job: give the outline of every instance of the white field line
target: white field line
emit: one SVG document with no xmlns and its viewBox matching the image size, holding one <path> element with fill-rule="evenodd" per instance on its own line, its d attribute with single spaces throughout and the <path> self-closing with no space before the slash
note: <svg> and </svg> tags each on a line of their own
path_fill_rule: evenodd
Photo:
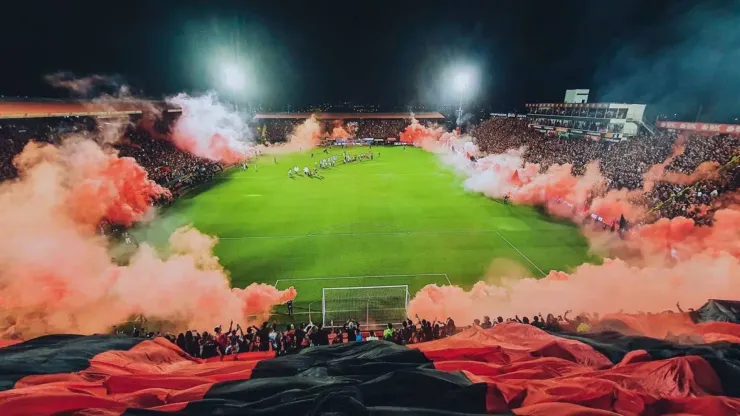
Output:
<svg viewBox="0 0 740 416">
<path fill-rule="evenodd" d="M 419 276 L 423 277 L 436 276 L 444 276 L 448 283 L 451 285 L 450 280 L 447 274 L 443 273 L 431 273 L 427 274 L 402 274 L 380 275 L 373 275 L 351 276 L 327 277 L 320 277 L 298 278 L 278 279 L 273 286 L 277 288 L 279 282 L 292 281 L 304 281 L 327 280 L 355 279 L 370 278 L 380 278 L 403 277 L 415 277 Z"/>
<path fill-rule="evenodd" d="M 444 275 L 446 279 L 449 286 L 453 285 L 452 284 L 448 275 L 445 273 Z"/>
<path fill-rule="evenodd" d="M 547 274 L 529 258 L 524 254 L 498 231 L 495 232 L 510 246 L 516 251 L 526 260 L 538 270 L 543 276 L 547 276 Z"/>
</svg>

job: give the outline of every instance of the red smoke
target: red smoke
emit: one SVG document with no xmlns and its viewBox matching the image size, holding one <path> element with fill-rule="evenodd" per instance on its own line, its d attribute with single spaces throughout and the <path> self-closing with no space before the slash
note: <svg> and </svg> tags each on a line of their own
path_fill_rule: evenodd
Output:
<svg viewBox="0 0 740 416">
<path fill-rule="evenodd" d="M 19 179 L 0 183 L 0 295 L 0 335 L 28 337 L 41 334 L 66 332 L 83 333 L 103 332 L 132 316 L 141 315 L 168 321 L 179 328 L 206 328 L 232 320 L 245 323 L 248 315 L 268 314 L 271 306 L 295 296 L 295 289 L 280 291 L 264 285 L 253 285 L 245 289 L 230 289 L 228 276 L 212 253 L 217 240 L 189 227 L 178 230 L 171 236 L 168 252 L 161 253 L 143 243 L 126 266 L 121 266 L 113 261 L 108 250 L 109 242 L 94 233 L 95 227 L 103 218 L 126 225 L 145 217 L 152 198 L 162 195 L 164 190 L 147 179 L 146 174 L 132 159 L 118 157 L 105 151 L 92 141 L 70 139 L 59 147 L 30 143 L 14 161 L 20 173 Z"/>
<path fill-rule="evenodd" d="M 354 137 L 357 130 L 357 123 L 348 123 L 346 127 L 342 120 L 335 120 L 333 123 L 332 133 L 331 133 L 330 137 L 334 139 L 346 139 Z"/>
<path fill-rule="evenodd" d="M 64 141 L 60 148 L 48 144 L 29 142 L 21 153 L 13 159 L 21 177 L 27 175 L 29 171 L 41 163 L 52 163 L 60 167 L 59 174 L 67 187 L 64 205 L 70 216 L 79 223 L 94 226 L 104 219 L 110 222 L 130 226 L 148 212 L 152 201 L 159 197 L 171 197 L 169 191 L 149 179 L 146 171 L 131 158 L 120 158 L 114 153 L 105 151 L 93 141 L 73 138 Z"/>
<path fill-rule="evenodd" d="M 182 93 L 174 97 L 168 98 L 167 102 L 182 108 L 182 114 L 177 120 L 172 130 L 171 139 L 178 148 L 199 157 L 227 164 L 233 164 L 247 159 L 254 155 L 254 149 L 249 141 L 250 133 L 247 123 L 239 114 L 220 103 L 214 94 L 210 94 L 198 97 L 192 97 Z"/>
<path fill-rule="evenodd" d="M 713 227 L 700 227 L 688 218 L 662 219 L 652 224 L 642 226 L 620 238 L 619 234 L 607 232 L 586 232 L 594 248 L 619 255 L 620 259 L 606 259 L 602 265 L 583 264 L 571 272 L 551 271 L 545 279 L 526 278 L 498 279 L 493 283 L 478 282 L 469 291 L 458 287 L 429 285 L 420 290 L 409 304 L 409 316 L 443 319 L 449 316 L 464 325 L 485 315 L 511 317 L 516 314 L 527 315 L 554 313 L 558 315 L 569 309 L 579 312 L 616 313 L 659 312 L 674 309 L 677 301 L 688 307 L 698 307 L 710 298 L 740 298 L 740 210 L 725 209 L 715 212 Z M 516 203 L 543 205 L 555 214 L 580 220 L 588 211 L 602 216 L 607 223 L 619 220 L 621 214 L 632 220 L 642 219 L 647 210 L 639 201 L 645 190 L 607 190 L 597 162 L 589 164 L 584 175 L 574 175 L 570 165 L 552 165 L 542 173 L 539 165 L 523 162 L 523 149 L 478 158 L 477 163 L 470 162 L 458 144 L 455 151 L 446 146 L 442 159 L 468 176 L 464 183 L 465 188 L 497 199 L 508 195 Z M 690 175 L 667 173 L 664 168 L 683 152 L 683 145 L 679 142 L 668 160 L 651 168 L 645 178 L 648 188 L 655 180 L 686 184 L 715 176 L 718 168 L 714 163 L 704 163 Z M 413 122 L 407 130 L 416 142 L 431 135 Z"/>
<path fill-rule="evenodd" d="M 400 133 L 400 142 L 408 144 L 413 144 L 418 145 L 427 140 L 437 140 L 445 133 L 444 129 L 440 127 L 436 128 L 423 126 L 414 118 L 412 118 L 411 123 L 404 131 Z"/>
</svg>

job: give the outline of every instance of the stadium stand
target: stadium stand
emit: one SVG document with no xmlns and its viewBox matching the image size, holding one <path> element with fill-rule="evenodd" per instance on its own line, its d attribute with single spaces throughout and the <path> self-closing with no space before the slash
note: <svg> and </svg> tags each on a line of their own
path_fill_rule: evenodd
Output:
<svg viewBox="0 0 740 416">
<path fill-rule="evenodd" d="M 481 150 L 486 153 L 501 153 L 507 150 L 526 146 L 525 161 L 541 164 L 543 170 L 553 164 L 573 164 L 575 173 L 582 173 L 587 163 L 599 159 L 602 172 L 609 182 L 610 188 L 640 189 L 643 185 L 643 176 L 651 166 L 663 162 L 671 153 L 679 137 L 673 133 L 664 132 L 654 135 L 644 132 L 633 139 L 616 142 L 566 139 L 545 135 L 529 128 L 526 120 L 520 118 L 494 117 L 478 125 L 473 133 Z M 687 186 L 658 182 L 654 188 L 644 195 L 646 204 L 656 209 L 658 216 L 670 218 L 683 216 L 694 219 L 700 224 L 711 223 L 711 214 L 718 208 L 734 201 L 722 201 L 723 196 L 727 190 L 736 189 L 740 183 L 740 171 L 734 163 L 729 169 L 721 170 L 718 178 Z M 710 136 L 685 133 L 682 153 L 667 165 L 667 170 L 687 174 L 692 172 L 703 162 L 717 162 L 721 167 L 727 164 L 740 153 L 740 138 L 724 134 Z"/>
<path fill-rule="evenodd" d="M 324 131 L 331 132 L 335 126 L 352 126 L 354 137 L 379 139 L 396 138 L 409 124 L 411 116 L 407 113 L 315 113 L 313 115 L 322 125 Z M 275 142 L 285 141 L 294 128 L 313 114 L 309 113 L 275 113 L 273 114 L 258 114 L 253 118 L 256 122 L 264 140 Z M 439 113 L 420 113 L 413 116 L 422 122 L 431 122 L 444 123 L 445 117 Z"/>
<path fill-rule="evenodd" d="M 698 309 L 667 311 L 657 314 L 570 315 L 570 311 L 525 317 L 484 316 L 472 322 L 408 320 L 376 332 L 362 330 L 362 322 L 350 320 L 332 330 L 310 322 L 287 325 L 267 322 L 247 328 L 218 326 L 211 333 L 200 328 L 176 334 L 163 333 L 156 323 L 142 319 L 112 330 L 114 334 L 89 336 L 51 335 L 15 346 L 13 341 L 0 342 L 0 413 L 23 406 L 31 414 L 72 412 L 84 408 L 106 409 L 122 413 L 129 408 L 148 408 L 193 414 L 218 413 L 230 406 L 254 406 L 277 414 L 337 410 L 323 403 L 341 396 L 351 413 L 381 408 L 387 415 L 418 409 L 437 411 L 502 412 L 518 408 L 524 414 L 574 414 L 596 410 L 618 414 L 694 413 L 735 414 L 740 410 L 737 345 L 739 338 L 737 303 L 713 300 Z M 496 153 L 526 145 L 525 159 L 546 167 L 554 163 L 571 163 L 579 173 L 589 161 L 599 159 L 612 188 L 640 189 L 646 169 L 667 159 L 679 140 L 674 134 L 643 135 L 633 140 L 614 143 L 552 138 L 528 129 L 525 119 L 494 118 L 481 123 L 473 132 L 482 151 Z M 211 179 L 223 167 L 181 152 L 167 141 L 154 138 L 167 130 L 166 122 L 149 131 L 129 124 L 116 147 L 122 155 L 136 158 L 154 180 L 175 190 Z M 733 165 L 717 178 L 681 187 L 661 182 L 644 196 L 662 217 L 687 216 L 707 224 L 727 189 L 738 189 L 738 169 Z M 61 133 L 91 134 L 101 126 L 89 115 L 22 119 L 13 117 L 0 122 L 0 171 L 3 180 L 17 176 L 11 160 L 30 139 L 55 142 Z M 736 137 L 686 135 L 683 152 L 666 166 L 671 171 L 689 173 L 708 160 L 725 166 L 740 154 L 740 143 Z M 379 137 L 397 135 L 407 123 L 405 119 L 356 117 L 339 120 L 358 122 L 357 136 Z M 299 118 L 269 118 L 276 132 L 287 131 Z M 285 395 L 297 389 L 310 390 L 310 400 L 293 400 Z M 329 374 L 337 380 L 311 385 L 311 373 Z M 261 377 L 260 383 L 227 384 Z M 625 388 L 612 381 L 619 379 L 630 387 Z M 263 387 L 268 385 L 273 394 L 267 396 Z M 108 373 L 115 368 L 128 369 L 124 372 Z M 445 405 L 454 398 L 458 406 Z M 415 391 L 409 385 L 426 386 Z"/>
</svg>

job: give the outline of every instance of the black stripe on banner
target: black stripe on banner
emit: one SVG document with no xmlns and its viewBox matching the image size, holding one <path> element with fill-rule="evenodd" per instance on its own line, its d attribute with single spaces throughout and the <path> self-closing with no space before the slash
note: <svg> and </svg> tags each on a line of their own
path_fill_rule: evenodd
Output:
<svg viewBox="0 0 740 416">
<path fill-rule="evenodd" d="M 591 334 L 575 334 L 551 333 L 557 336 L 581 342 L 590 346 L 604 355 L 615 364 L 621 361 L 628 352 L 635 350 L 645 350 L 653 360 L 659 360 L 685 356 L 699 356 L 706 360 L 712 367 L 720 379 L 725 395 L 733 397 L 740 397 L 740 349 L 740 345 L 727 342 L 720 342 L 709 344 L 703 344 L 685 345 L 663 340 L 639 336 L 628 336 L 615 332 L 602 332 Z"/>
<path fill-rule="evenodd" d="M 22 343 L 0 348 L 0 390 L 12 389 L 17 381 L 27 376 L 79 372 L 89 367 L 89 360 L 101 353 L 112 350 L 128 350 L 146 339 L 122 336 L 98 335 L 89 336 L 73 335 L 50 335 L 32 339 Z"/>
<path fill-rule="evenodd" d="M 394 414 L 407 412 L 417 414 L 485 414 L 487 384 L 474 384 L 460 372 L 445 372 L 434 370 L 430 361 L 420 351 L 380 341 L 320 347 L 313 347 L 296 354 L 262 361 L 257 364 L 250 380 L 217 383 L 206 394 L 203 400 L 189 403 L 182 414 L 220 415 L 243 414 L 319 414 L 335 412 L 339 414 Z"/>
</svg>

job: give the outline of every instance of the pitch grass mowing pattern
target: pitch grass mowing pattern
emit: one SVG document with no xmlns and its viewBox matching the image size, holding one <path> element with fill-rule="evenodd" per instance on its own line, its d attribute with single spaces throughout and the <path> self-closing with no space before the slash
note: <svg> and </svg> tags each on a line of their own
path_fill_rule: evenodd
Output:
<svg viewBox="0 0 740 416">
<path fill-rule="evenodd" d="M 498 276 L 515 274 L 541 277 L 552 269 L 569 271 L 581 263 L 601 261 L 588 253 L 587 242 L 573 223 L 552 217 L 533 207 L 509 205 L 463 190 L 461 178 L 434 155 L 415 148 L 379 147 L 374 149 L 375 160 L 337 166 L 320 172 L 322 179 L 299 177 L 290 180 L 287 171 L 295 166 L 313 168 L 315 162 L 328 156 L 322 150 L 279 156 L 263 156 L 245 171 L 240 168 L 231 169 L 212 183 L 194 190 L 165 210 L 156 222 L 136 232 L 139 239 L 163 244 L 163 237 L 180 225 L 191 223 L 202 232 L 220 237 L 215 253 L 230 273 L 234 287 L 243 287 L 253 282 L 276 283 L 281 290 L 293 284 L 299 292 L 294 311 L 305 314 L 313 301 L 312 311 L 320 311 L 322 287 L 334 287 L 408 284 L 412 294 L 428 283 L 446 284 L 448 280 L 467 289 L 484 276 L 494 282 Z M 352 148 L 349 153 L 367 152 L 367 148 Z M 335 147 L 329 153 L 341 156 L 341 150 Z"/>
</svg>

